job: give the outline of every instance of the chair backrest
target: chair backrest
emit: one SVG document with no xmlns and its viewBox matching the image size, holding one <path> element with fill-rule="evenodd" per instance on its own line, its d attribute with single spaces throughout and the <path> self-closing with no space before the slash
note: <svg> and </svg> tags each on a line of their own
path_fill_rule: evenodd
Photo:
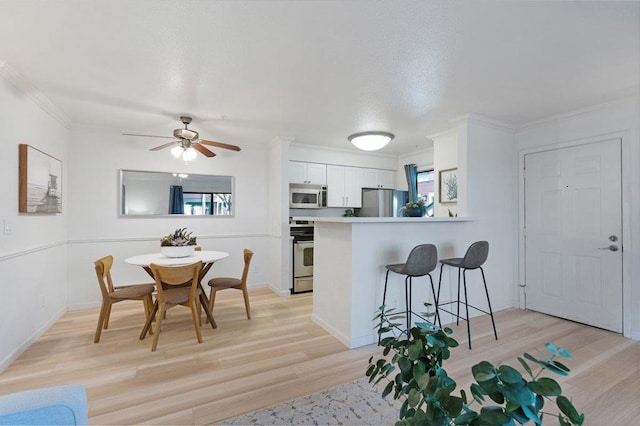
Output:
<svg viewBox="0 0 640 426">
<path fill-rule="evenodd" d="M 402 272 L 403 274 L 413 276 L 423 276 L 431 272 L 436 268 L 438 260 L 437 249 L 435 245 L 431 244 L 423 244 L 417 246 L 412 249 L 408 257 Z"/>
<path fill-rule="evenodd" d="M 180 286 L 185 284 L 191 282 L 190 291 L 190 297 L 194 298 L 198 287 L 199 277 L 203 265 L 201 261 L 191 264 L 179 266 L 165 266 L 151 263 L 150 268 L 153 273 L 156 285 L 157 295 L 159 301 L 164 302 L 164 285 L 169 286 Z"/>
<path fill-rule="evenodd" d="M 109 255 L 95 261 L 94 263 L 98 281 L 103 298 L 108 299 L 110 293 L 114 292 L 114 287 L 111 276 L 110 272 L 113 262 L 113 256 Z"/>
<path fill-rule="evenodd" d="M 243 251 L 244 259 L 244 267 L 241 279 L 241 285 L 242 287 L 246 287 L 246 283 L 250 266 L 250 263 L 252 259 L 253 253 L 251 250 L 245 248 Z"/>
<path fill-rule="evenodd" d="M 460 267 L 467 269 L 475 269 L 480 267 L 484 264 L 488 257 L 489 247 L 489 243 L 486 241 L 478 241 L 471 244 L 468 249 L 460 265 Z"/>
</svg>

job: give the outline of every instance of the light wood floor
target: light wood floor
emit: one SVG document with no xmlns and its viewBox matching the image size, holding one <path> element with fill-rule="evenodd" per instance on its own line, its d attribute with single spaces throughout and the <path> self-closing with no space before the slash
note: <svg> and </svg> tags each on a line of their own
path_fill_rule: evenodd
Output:
<svg viewBox="0 0 640 426">
<path fill-rule="evenodd" d="M 92 341 L 99 310 L 94 309 L 67 313 L 0 376 L 0 394 L 64 383 L 82 383 L 87 389 L 91 424 L 208 424 L 345 383 L 363 376 L 370 355 L 380 351 L 373 345 L 351 351 L 310 321 L 312 295 L 299 295 L 286 299 L 278 297 L 266 289 L 251 290 L 252 320 L 245 320 L 241 294 L 233 291 L 219 293 L 214 314 L 219 326 L 217 330 L 203 326 L 203 344 L 197 344 L 189 310 L 179 307 L 171 310 L 164 324 L 157 352 L 150 352 L 151 339 L 136 339 L 143 324 L 142 304 L 120 304 L 114 306 L 109 329 L 103 332 L 101 342 L 93 345 Z M 461 387 L 467 389 L 471 381 L 470 366 L 483 359 L 518 366 L 515 357 L 542 347 L 547 342 L 566 347 L 575 357 L 567 363 L 572 370 L 571 376 L 562 382 L 565 393 L 586 416 L 588 425 L 612 425 L 635 424 L 640 416 L 640 344 L 612 333 L 532 312 L 509 310 L 496 313 L 500 341 L 494 341 L 488 318 L 472 319 L 473 351 L 465 347 L 466 330 L 463 325 L 454 328 L 454 335 L 461 343 L 444 366 Z"/>
</svg>

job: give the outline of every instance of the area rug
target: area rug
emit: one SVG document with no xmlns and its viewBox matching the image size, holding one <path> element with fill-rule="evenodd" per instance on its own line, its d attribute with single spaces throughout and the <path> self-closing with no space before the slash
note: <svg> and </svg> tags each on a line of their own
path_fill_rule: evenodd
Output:
<svg viewBox="0 0 640 426">
<path fill-rule="evenodd" d="M 381 386 L 374 387 L 368 382 L 368 378 L 362 378 L 355 381 L 261 410 L 224 421 L 220 425 L 393 425 L 397 420 L 397 414 L 400 404 L 388 396 L 386 400 L 381 397 Z"/>
</svg>

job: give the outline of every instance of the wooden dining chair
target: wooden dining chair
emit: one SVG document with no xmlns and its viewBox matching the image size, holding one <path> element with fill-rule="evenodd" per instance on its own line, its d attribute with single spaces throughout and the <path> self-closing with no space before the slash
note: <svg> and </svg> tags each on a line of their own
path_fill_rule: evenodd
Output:
<svg viewBox="0 0 640 426">
<path fill-rule="evenodd" d="M 94 339 L 94 343 L 98 343 L 100 339 L 102 330 L 108 328 L 109 321 L 112 305 L 125 300 L 142 300 L 144 304 L 145 319 L 148 319 L 152 308 L 152 294 L 154 290 L 154 284 L 137 284 L 118 287 L 114 286 L 110 271 L 113 264 L 113 256 L 109 255 L 94 261 L 95 268 L 102 297 L 102 303 L 95 335 Z"/>
<path fill-rule="evenodd" d="M 217 291 L 231 288 L 240 290 L 243 292 L 246 314 L 248 319 L 251 319 L 249 298 L 246 284 L 251 260 L 253 255 L 252 251 L 245 248 L 243 252 L 244 256 L 244 267 L 241 279 L 236 278 L 224 277 L 213 278 L 207 283 L 211 287 L 210 300 L 210 310 L 213 311 L 216 294 Z"/>
<path fill-rule="evenodd" d="M 141 340 L 145 338 L 147 333 L 150 329 L 154 316 L 156 319 L 156 330 L 153 339 L 151 351 L 156 350 L 161 329 L 162 322 L 165 317 L 165 312 L 174 306 L 180 305 L 189 307 L 191 311 L 198 343 L 202 343 L 202 337 L 200 327 L 200 304 L 199 297 L 202 291 L 198 285 L 200 273 L 203 265 L 200 260 L 196 263 L 182 266 L 163 266 L 151 263 L 150 268 L 154 275 L 157 290 L 156 299 L 151 314 L 147 319 L 140 336 Z M 189 286 L 183 285 L 190 282 Z"/>
</svg>

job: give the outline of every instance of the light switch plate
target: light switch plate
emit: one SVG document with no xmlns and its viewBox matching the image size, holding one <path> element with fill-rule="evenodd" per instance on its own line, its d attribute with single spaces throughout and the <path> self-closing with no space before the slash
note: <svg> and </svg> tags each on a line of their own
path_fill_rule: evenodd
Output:
<svg viewBox="0 0 640 426">
<path fill-rule="evenodd" d="M 4 220 L 3 223 L 3 231 L 4 235 L 11 235 L 12 233 L 12 227 L 11 223 L 7 220 Z"/>
</svg>

